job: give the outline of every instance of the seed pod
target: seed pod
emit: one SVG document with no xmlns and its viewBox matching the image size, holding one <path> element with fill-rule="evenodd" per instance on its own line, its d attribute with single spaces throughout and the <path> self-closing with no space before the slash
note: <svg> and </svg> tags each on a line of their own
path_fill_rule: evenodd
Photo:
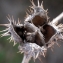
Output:
<svg viewBox="0 0 63 63">
<path fill-rule="evenodd" d="M 27 16 L 24 22 L 24 24 L 20 24 L 18 19 L 18 23 L 15 22 L 12 16 L 12 18 L 9 17 L 8 19 L 10 23 L 8 24 L 0 24 L 1 25 L 8 27 L 4 30 L 2 31 L 0 31 L 1 32 L 5 32 L 0 36 L 6 36 L 10 35 L 11 37 L 10 36 L 10 41 L 13 40 L 14 41 L 14 45 L 17 43 L 19 43 L 18 49 L 19 47 L 19 52 L 24 53 L 24 57 L 22 63 L 28 63 L 31 58 L 31 56 L 34 60 L 38 58 L 40 59 L 39 55 L 40 56 L 41 55 L 45 56 L 45 53 L 50 46 L 51 48 L 53 44 L 54 45 L 55 42 L 58 46 L 58 40 L 63 40 L 63 34 L 62 36 L 63 30 L 63 24 L 58 24 L 58 21 L 63 18 L 63 13 L 62 13 L 56 18 L 50 22 L 48 22 L 48 19 L 47 12 L 48 11 L 44 10 L 42 3 L 40 6 L 39 1 L 39 0 L 38 1 L 38 6 L 35 5 L 33 1 L 33 0 L 31 2 L 33 6 L 31 7 L 33 11 L 31 11 L 31 14 Z"/>
</svg>

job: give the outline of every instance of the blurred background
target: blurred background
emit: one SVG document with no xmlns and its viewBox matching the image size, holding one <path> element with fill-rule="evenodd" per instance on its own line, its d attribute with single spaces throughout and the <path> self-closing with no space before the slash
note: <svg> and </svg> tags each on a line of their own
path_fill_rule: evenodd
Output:
<svg viewBox="0 0 63 63">
<path fill-rule="evenodd" d="M 0 24 L 3 23 L 8 23 L 8 21 L 6 17 L 7 15 L 8 17 L 8 13 L 11 17 L 12 15 L 17 22 L 18 18 L 20 19 L 23 24 L 24 18 L 26 13 L 24 13 L 28 10 L 26 9 L 29 9 L 30 4 L 31 6 L 30 0 L 0 0 Z M 17 45 L 13 47 L 13 43 L 11 42 L 10 44 L 8 39 L 7 41 L 7 38 L 9 37 L 2 37 L 4 38 L 0 38 L 0 63 L 21 63 L 23 56 L 23 54 L 18 53 L 17 54 L 18 50 L 17 46 L 18 48 L 18 43 Z M 38 62 L 43 63 L 63 63 L 63 42 L 59 42 L 59 43 L 61 46 L 60 47 L 55 44 L 53 49 L 53 53 L 51 50 L 52 49 L 48 49 L 45 59 L 44 57 L 41 57 L 42 61 L 42 62 L 38 60 L 36 60 L 36 63 L 40 63 Z M 40 0 L 40 2 L 43 1 L 43 3 L 44 9 L 48 9 L 48 13 L 49 11 L 48 16 L 51 18 L 49 20 L 51 21 L 53 19 L 57 16 L 62 12 L 63 12 L 63 0 Z M 0 31 L 6 28 L 4 28 L 4 27 L 0 27 Z M 37 6 L 37 0 L 34 0 L 34 1 Z M 32 59 L 30 62 L 30 63 L 34 63 Z"/>
</svg>

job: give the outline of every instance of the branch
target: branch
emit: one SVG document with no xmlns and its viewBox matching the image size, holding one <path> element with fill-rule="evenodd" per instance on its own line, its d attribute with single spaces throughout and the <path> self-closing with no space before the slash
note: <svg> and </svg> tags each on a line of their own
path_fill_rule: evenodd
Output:
<svg viewBox="0 0 63 63">
<path fill-rule="evenodd" d="M 56 25 L 63 17 L 63 11 L 61 14 L 54 19 L 53 18 L 52 23 Z"/>
</svg>

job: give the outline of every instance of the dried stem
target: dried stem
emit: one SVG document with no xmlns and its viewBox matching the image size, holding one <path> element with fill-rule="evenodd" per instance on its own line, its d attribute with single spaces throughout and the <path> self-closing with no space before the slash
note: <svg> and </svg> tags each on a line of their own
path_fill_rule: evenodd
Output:
<svg viewBox="0 0 63 63">
<path fill-rule="evenodd" d="M 54 19 L 53 18 L 52 23 L 56 25 L 63 17 L 63 11 L 61 14 Z"/>
<path fill-rule="evenodd" d="M 22 62 L 23 63 L 29 63 L 29 62 L 31 58 L 32 57 L 25 54 L 24 55 Z"/>
</svg>

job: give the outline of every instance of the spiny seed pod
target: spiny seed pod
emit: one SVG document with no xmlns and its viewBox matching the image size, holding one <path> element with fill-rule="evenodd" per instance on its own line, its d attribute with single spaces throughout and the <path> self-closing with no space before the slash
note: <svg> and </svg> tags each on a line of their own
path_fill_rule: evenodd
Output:
<svg viewBox="0 0 63 63">
<path fill-rule="evenodd" d="M 48 20 L 47 12 L 45 11 L 42 4 L 40 6 L 39 1 L 39 0 L 38 1 L 38 6 L 35 5 L 33 1 L 33 0 L 31 2 L 33 6 L 31 7 L 33 11 L 32 13 L 31 11 L 31 14 L 27 16 L 24 22 L 24 24 L 21 24 L 18 19 L 18 23 L 15 22 L 13 18 L 14 17 L 10 18 L 10 15 L 8 19 L 10 23 L 8 24 L 0 24 L 1 25 L 8 27 L 4 30 L 2 31 L 0 31 L 1 32 L 5 32 L 0 36 L 6 36 L 10 35 L 11 37 L 10 36 L 10 41 L 14 41 L 14 46 L 16 43 L 20 43 L 19 44 L 18 48 L 20 53 L 24 53 L 24 57 L 22 63 L 29 63 L 29 62 L 31 58 L 31 56 L 34 60 L 35 62 L 35 59 L 39 58 L 40 60 L 40 55 L 43 55 L 45 58 L 45 54 L 48 48 L 52 47 L 52 44 L 53 46 L 55 42 L 58 46 L 58 43 L 56 43 L 60 40 L 63 40 L 63 34 L 62 36 L 63 30 L 63 24 L 58 24 L 58 21 L 63 18 L 63 13 L 60 14 L 60 15 L 50 22 Z"/>
<path fill-rule="evenodd" d="M 25 20 L 26 21 L 27 21 L 34 24 L 36 26 L 41 26 L 48 22 L 48 18 L 47 13 L 48 13 L 46 9 L 45 11 L 43 7 L 43 1 L 40 6 L 39 0 L 38 1 L 38 6 L 35 5 L 33 1 L 34 0 L 31 1 L 32 5 L 30 8 L 33 10 L 29 12 L 32 13 L 30 15 L 26 14 L 28 15 Z"/>
</svg>

